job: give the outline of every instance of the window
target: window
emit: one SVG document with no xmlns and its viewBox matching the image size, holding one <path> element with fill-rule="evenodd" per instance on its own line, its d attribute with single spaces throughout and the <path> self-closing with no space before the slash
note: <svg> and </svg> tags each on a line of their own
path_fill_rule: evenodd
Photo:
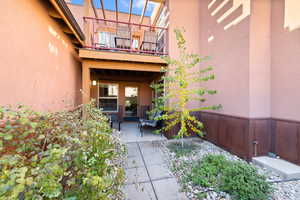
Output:
<svg viewBox="0 0 300 200">
<path fill-rule="evenodd" d="M 116 84 L 100 84 L 99 87 L 99 108 L 103 110 L 101 111 L 108 112 L 118 112 L 118 85 Z"/>
</svg>

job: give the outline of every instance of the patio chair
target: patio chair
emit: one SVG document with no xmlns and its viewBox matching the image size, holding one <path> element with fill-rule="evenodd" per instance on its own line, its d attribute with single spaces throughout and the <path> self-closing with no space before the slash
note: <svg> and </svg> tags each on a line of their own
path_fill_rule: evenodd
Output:
<svg viewBox="0 0 300 200">
<path fill-rule="evenodd" d="M 95 44 L 97 48 L 115 48 L 115 44 L 114 42 L 116 35 L 117 34 L 109 32 L 101 31 L 99 32 L 97 32 L 98 38 L 94 44 Z"/>
<path fill-rule="evenodd" d="M 113 128 L 113 123 L 115 123 L 113 122 L 118 123 L 118 131 L 122 130 L 121 129 L 121 124 L 123 121 L 123 119 L 122 114 L 123 116 L 122 108 L 124 107 L 120 106 L 119 107 L 119 112 L 117 113 L 111 113 L 107 114 L 109 119 L 110 127 Z"/>
<path fill-rule="evenodd" d="M 130 49 L 131 45 L 131 35 L 130 28 L 125 26 L 118 26 L 117 29 L 117 33 L 115 39 L 115 44 L 116 48 L 119 48 Z"/>
<path fill-rule="evenodd" d="M 150 31 L 146 31 L 145 30 L 144 35 L 143 41 L 141 45 L 141 49 L 144 51 L 148 51 L 155 52 L 157 49 L 157 39 L 156 32 Z"/>
<path fill-rule="evenodd" d="M 156 118 L 161 116 L 162 115 L 162 111 L 158 111 L 150 118 L 152 119 L 140 119 L 139 121 L 139 125 L 138 125 L 140 129 L 141 137 L 143 137 L 143 128 L 148 127 L 150 127 L 155 128 L 159 126 L 159 120 L 155 120 Z"/>
</svg>

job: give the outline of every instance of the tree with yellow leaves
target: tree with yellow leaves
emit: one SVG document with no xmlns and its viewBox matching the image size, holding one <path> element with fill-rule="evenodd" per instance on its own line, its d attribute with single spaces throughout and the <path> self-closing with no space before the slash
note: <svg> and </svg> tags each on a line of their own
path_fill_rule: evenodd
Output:
<svg viewBox="0 0 300 200">
<path fill-rule="evenodd" d="M 164 126 L 157 132 L 167 131 L 178 124 L 180 125 L 180 129 L 175 137 L 178 138 L 182 138 L 185 136 L 189 136 L 189 129 L 198 135 L 203 136 L 203 123 L 194 116 L 190 114 L 195 111 L 212 110 L 220 109 L 221 105 L 204 106 L 205 105 L 192 109 L 188 108 L 188 101 L 199 101 L 203 104 L 206 100 L 205 95 L 211 95 L 216 94 L 217 90 L 210 90 L 198 84 L 197 88 L 190 87 L 192 84 L 204 82 L 215 79 L 215 76 L 211 72 L 213 68 L 209 66 L 202 69 L 198 65 L 208 59 L 208 57 L 201 57 L 197 54 L 187 53 L 186 42 L 183 35 L 183 31 L 179 29 L 174 30 L 176 36 L 177 44 L 179 51 L 179 57 L 175 59 L 168 56 L 161 57 L 168 63 L 168 67 L 164 67 L 161 71 L 166 73 L 165 74 L 158 83 L 152 84 L 151 87 L 159 94 L 165 93 L 164 94 L 154 99 L 154 108 L 151 112 L 163 111 L 162 115 L 156 118 L 156 120 L 164 120 Z M 191 68 L 199 68 L 196 72 Z"/>
</svg>

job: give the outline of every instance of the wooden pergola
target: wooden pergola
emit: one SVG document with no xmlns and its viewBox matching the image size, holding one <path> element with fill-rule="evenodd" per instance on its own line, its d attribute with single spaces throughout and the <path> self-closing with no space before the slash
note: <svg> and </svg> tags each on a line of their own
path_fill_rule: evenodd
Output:
<svg viewBox="0 0 300 200">
<path fill-rule="evenodd" d="M 144 18 L 145 18 L 145 14 L 149 4 L 149 2 L 153 2 L 158 3 L 157 7 L 156 7 L 151 16 L 151 26 L 155 26 L 161 13 L 165 3 L 165 0 L 143 0 L 145 1 L 143 9 L 140 17 L 139 24 L 143 24 Z M 94 17 L 98 19 L 100 18 L 97 11 L 96 7 L 93 0 L 84 0 L 85 14 L 86 17 L 90 17 L 91 16 L 89 12 L 91 7 L 92 7 L 94 15 Z M 129 10 L 128 15 L 129 13 L 128 22 L 129 23 L 131 23 L 133 6 L 133 0 L 129 0 Z M 102 19 L 107 19 L 105 12 L 105 9 L 103 0 L 96 0 L 99 1 L 102 13 Z M 118 0 L 115 0 L 115 5 L 116 9 L 115 13 L 116 19 L 117 22 L 119 19 L 119 11 Z"/>
</svg>

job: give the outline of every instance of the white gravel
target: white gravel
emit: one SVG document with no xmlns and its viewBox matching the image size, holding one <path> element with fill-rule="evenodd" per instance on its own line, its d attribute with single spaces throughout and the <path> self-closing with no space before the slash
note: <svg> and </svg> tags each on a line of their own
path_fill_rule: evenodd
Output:
<svg viewBox="0 0 300 200">
<path fill-rule="evenodd" d="M 173 172 L 179 181 L 180 182 L 183 175 L 186 171 L 179 168 L 182 163 L 190 163 L 193 161 L 201 159 L 208 154 L 220 154 L 224 155 L 227 159 L 231 160 L 235 160 L 244 161 L 236 156 L 220 148 L 209 142 L 196 138 L 190 138 L 188 139 L 182 139 L 186 142 L 190 142 L 196 144 L 200 147 L 187 156 L 183 156 L 179 158 L 175 157 L 175 153 L 169 151 L 166 145 L 174 142 L 178 142 L 178 140 L 169 140 L 163 143 L 161 147 L 167 158 L 170 168 L 174 168 Z M 295 181 L 283 182 L 279 174 L 256 165 L 249 163 L 257 168 L 259 173 L 267 176 L 268 181 L 273 182 L 274 193 L 270 200 L 300 200 L 300 180 Z M 184 186 L 183 189 L 186 193 L 187 197 L 191 200 L 196 200 L 196 194 L 200 192 L 205 192 L 207 196 L 204 200 L 229 200 L 231 199 L 229 195 L 225 193 L 220 193 L 214 192 L 212 188 L 210 189 L 192 186 L 192 183 L 185 183 L 181 185 Z"/>
</svg>

